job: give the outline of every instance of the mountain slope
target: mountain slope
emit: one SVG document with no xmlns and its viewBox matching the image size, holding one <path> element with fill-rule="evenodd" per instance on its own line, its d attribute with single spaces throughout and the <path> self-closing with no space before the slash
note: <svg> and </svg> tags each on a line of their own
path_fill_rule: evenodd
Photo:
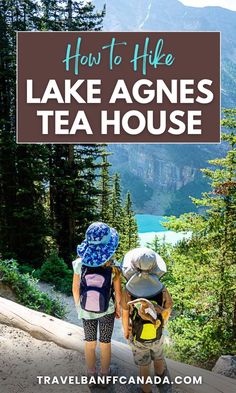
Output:
<svg viewBox="0 0 236 393">
<path fill-rule="evenodd" d="M 199 169 L 207 165 L 207 160 L 224 154 L 225 144 L 218 145 L 110 145 L 109 150 L 115 154 L 111 158 L 114 172 L 120 170 L 124 191 L 130 190 L 134 196 L 135 206 L 138 212 L 162 214 L 173 212 L 173 214 L 191 210 L 191 204 L 186 195 L 186 184 L 191 183 L 192 196 L 198 196 L 200 187 L 202 189 L 202 181 Z M 94 0 L 94 4 L 101 9 L 105 2 L 107 12 L 104 21 L 104 31 L 221 31 L 222 51 L 222 107 L 234 107 L 236 103 L 236 12 L 219 7 L 212 7 L 198 8 L 185 6 L 177 0 L 106 0 Z M 181 195 L 183 199 L 181 205 L 176 208 L 176 200 L 181 201 Z"/>
</svg>

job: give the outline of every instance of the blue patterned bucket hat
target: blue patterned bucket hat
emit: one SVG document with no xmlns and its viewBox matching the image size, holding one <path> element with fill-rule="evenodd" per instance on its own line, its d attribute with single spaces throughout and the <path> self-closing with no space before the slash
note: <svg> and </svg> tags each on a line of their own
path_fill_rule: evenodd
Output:
<svg viewBox="0 0 236 393">
<path fill-rule="evenodd" d="M 102 265 L 106 263 L 112 256 L 115 252 L 118 246 L 119 241 L 119 237 L 117 231 L 106 224 L 102 222 L 95 222 L 89 226 L 86 232 L 85 240 L 81 244 L 77 246 L 77 254 L 82 258 L 82 264 L 88 266 L 93 267 L 97 267 Z"/>
</svg>

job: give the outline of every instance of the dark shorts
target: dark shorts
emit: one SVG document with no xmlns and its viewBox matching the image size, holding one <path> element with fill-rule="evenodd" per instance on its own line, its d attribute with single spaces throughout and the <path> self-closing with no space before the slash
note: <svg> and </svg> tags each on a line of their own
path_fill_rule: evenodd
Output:
<svg viewBox="0 0 236 393">
<path fill-rule="evenodd" d="M 111 341 L 111 337 L 113 332 L 115 315 L 113 313 L 101 317 L 96 319 L 82 319 L 83 323 L 84 333 L 85 337 L 85 341 L 97 341 L 97 333 L 99 327 L 99 341 L 103 343 L 110 343 Z"/>
</svg>

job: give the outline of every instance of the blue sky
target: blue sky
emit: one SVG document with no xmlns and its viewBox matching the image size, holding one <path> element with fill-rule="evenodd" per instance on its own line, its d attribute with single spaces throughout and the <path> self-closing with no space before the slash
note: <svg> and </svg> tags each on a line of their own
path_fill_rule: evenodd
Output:
<svg viewBox="0 0 236 393">
<path fill-rule="evenodd" d="M 181 2 L 186 5 L 198 7 L 209 6 L 219 6 L 230 9 L 236 11 L 236 0 L 178 0 Z"/>
</svg>

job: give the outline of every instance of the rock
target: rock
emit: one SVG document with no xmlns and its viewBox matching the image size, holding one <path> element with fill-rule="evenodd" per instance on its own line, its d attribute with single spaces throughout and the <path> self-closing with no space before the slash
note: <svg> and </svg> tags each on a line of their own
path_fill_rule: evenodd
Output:
<svg viewBox="0 0 236 393">
<path fill-rule="evenodd" d="M 215 373 L 224 375 L 228 377 L 236 379 L 236 356 L 226 355 L 224 355 L 219 358 L 212 370 Z"/>
<path fill-rule="evenodd" d="M 0 281 L 0 296 L 9 300 L 16 301 L 16 297 L 14 292 L 9 286 L 4 283 Z"/>
</svg>

